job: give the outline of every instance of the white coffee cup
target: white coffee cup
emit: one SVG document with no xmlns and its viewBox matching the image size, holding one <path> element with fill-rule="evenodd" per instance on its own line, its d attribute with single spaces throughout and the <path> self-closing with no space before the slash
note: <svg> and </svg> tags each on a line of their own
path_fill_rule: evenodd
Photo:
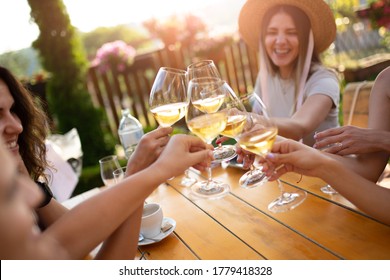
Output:
<svg viewBox="0 0 390 280">
<path fill-rule="evenodd" d="M 145 238 L 152 238 L 158 235 L 161 231 L 161 227 L 163 219 L 163 212 L 161 207 L 160 204 L 156 203 L 149 203 L 144 205 L 141 223 L 141 227 L 140 232 Z"/>
</svg>

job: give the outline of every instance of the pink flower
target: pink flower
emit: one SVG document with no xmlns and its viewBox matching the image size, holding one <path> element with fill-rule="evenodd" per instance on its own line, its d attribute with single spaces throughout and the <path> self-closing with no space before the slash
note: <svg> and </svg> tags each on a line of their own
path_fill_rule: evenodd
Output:
<svg viewBox="0 0 390 280">
<path fill-rule="evenodd" d="M 390 28 L 390 0 L 378 0 L 374 2 L 373 2 L 366 8 L 358 11 L 358 16 L 362 18 L 368 18 L 371 22 L 372 26 L 375 28 L 384 27 L 388 29 Z"/>
<path fill-rule="evenodd" d="M 136 54 L 136 50 L 130 45 L 128 45 L 124 42 L 120 40 L 115 41 L 103 44 L 97 51 L 95 58 L 93 61 L 93 65 L 97 65 L 101 72 L 106 72 L 110 69 L 114 71 L 122 72 L 129 66 L 133 64 Z"/>
</svg>

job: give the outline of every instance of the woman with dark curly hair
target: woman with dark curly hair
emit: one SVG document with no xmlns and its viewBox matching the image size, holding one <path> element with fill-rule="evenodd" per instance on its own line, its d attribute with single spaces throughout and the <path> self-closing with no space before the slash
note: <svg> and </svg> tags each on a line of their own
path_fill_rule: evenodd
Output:
<svg viewBox="0 0 390 280">
<path fill-rule="evenodd" d="M 2 196 L 6 199 L 0 198 L 0 207 L 5 208 L 0 213 L 0 223 L 3 218 L 9 222 L 9 226 L 0 225 L 0 258 L 52 258 L 53 256 L 36 254 L 28 255 L 18 254 L 22 243 L 16 240 L 17 230 L 11 228 L 11 224 L 17 226 L 18 222 L 10 223 L 10 217 L 18 211 L 6 212 L 11 209 L 6 205 L 23 204 L 29 204 L 27 208 L 34 207 L 34 211 L 37 215 L 40 226 L 43 231 L 42 238 L 54 240 L 67 254 L 54 256 L 60 258 L 83 258 L 102 241 L 103 244 L 96 257 L 103 259 L 133 259 L 136 252 L 144 200 L 159 184 L 172 177 L 183 173 L 186 168 L 193 166 L 203 169 L 210 161 L 212 153 L 212 146 L 205 145 L 199 138 L 182 135 L 173 137 L 169 141 L 172 128 L 159 128 L 144 135 L 127 165 L 126 179 L 117 185 L 69 210 L 53 199 L 49 187 L 37 181 L 44 177 L 44 170 L 49 166 L 45 158 L 46 150 L 44 142 L 48 129 L 46 116 L 35 103 L 29 92 L 22 85 L 7 69 L 0 67 L 0 134 L 5 144 L 0 143 L 12 153 L 17 162 L 18 173 L 11 169 L 14 179 L 7 181 L 8 186 L 15 185 L 14 191 L 9 187 L 7 192 Z M 37 199 L 32 203 L 33 197 L 20 191 L 20 187 L 16 183 L 12 183 L 27 177 L 31 177 L 44 192 L 44 199 Z M 16 165 L 13 161 L 6 166 L 7 160 L 3 160 L 0 164 L 4 170 Z M 6 193 L 20 193 L 16 199 Z M 31 214 L 20 210 L 24 214 Z"/>
<path fill-rule="evenodd" d="M 31 95 L 19 81 L 4 67 L 0 67 L 0 78 L 7 86 L 14 101 L 12 110 L 16 116 L 20 119 L 22 131 L 18 138 L 19 152 L 30 175 L 34 180 L 38 180 L 45 169 L 47 165 L 46 158 L 45 159 L 46 153 L 45 139 L 48 132 L 48 125 L 47 118 L 45 114 L 31 96 Z M 30 144 L 34 142 L 34 146 Z"/>
<path fill-rule="evenodd" d="M 19 160 L 18 167 L 19 171 L 31 177 L 44 192 L 45 198 L 41 205 L 36 211 L 39 218 L 40 225 L 43 229 L 48 227 L 53 223 L 68 210 L 52 198 L 52 194 L 49 187 L 47 187 L 47 181 L 44 175 L 44 171 L 48 167 L 48 163 L 46 159 L 46 147 L 44 142 L 48 132 L 48 121 L 46 115 L 40 108 L 30 93 L 13 75 L 8 69 L 0 66 L 0 108 L 1 112 L 0 125 L 0 131 L 3 137 L 7 147 Z"/>
</svg>

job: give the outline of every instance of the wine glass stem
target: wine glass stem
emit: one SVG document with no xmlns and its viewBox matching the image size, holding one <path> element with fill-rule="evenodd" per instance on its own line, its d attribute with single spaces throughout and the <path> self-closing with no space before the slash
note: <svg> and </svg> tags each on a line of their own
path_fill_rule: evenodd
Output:
<svg viewBox="0 0 390 280">
<path fill-rule="evenodd" d="M 279 205 L 285 205 L 291 203 L 295 200 L 295 197 L 290 193 L 285 191 L 283 185 L 283 183 L 278 179 L 277 178 L 278 185 L 280 192 L 280 198 L 278 204 Z"/>
<path fill-rule="evenodd" d="M 207 170 L 208 177 L 207 182 L 208 183 L 204 185 L 204 189 L 207 190 L 209 190 L 213 188 L 212 172 L 212 168 L 210 167 L 208 167 Z"/>
<path fill-rule="evenodd" d="M 249 174 L 252 174 L 255 169 L 255 166 L 253 164 L 253 163 L 250 165 Z"/>
<path fill-rule="evenodd" d="M 281 196 L 282 198 L 284 193 L 285 193 L 282 182 L 281 183 L 280 179 L 277 179 L 278 186 L 281 194 Z"/>
</svg>

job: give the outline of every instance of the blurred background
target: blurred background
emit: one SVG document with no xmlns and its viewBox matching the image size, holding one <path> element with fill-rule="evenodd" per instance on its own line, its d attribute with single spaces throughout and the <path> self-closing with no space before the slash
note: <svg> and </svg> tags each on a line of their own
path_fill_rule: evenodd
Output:
<svg viewBox="0 0 390 280">
<path fill-rule="evenodd" d="M 51 133 L 64 134 L 74 128 L 78 130 L 83 150 L 83 169 L 75 195 L 91 187 L 102 185 L 97 164 L 99 158 L 115 152 L 115 148 L 119 142 L 117 133 L 121 109 L 130 108 L 131 114 L 141 121 L 145 132 L 155 128 L 156 124 L 147 104 L 151 85 L 159 67 L 168 66 L 185 69 L 188 64 L 201 59 L 211 59 L 215 61 L 223 77 L 238 94 L 250 92 L 253 88 L 258 69 L 257 50 L 250 50 L 240 38 L 237 25 L 239 12 L 246 0 L 197 0 L 193 1 L 173 0 L 144 0 L 140 1 L 118 0 L 19 0 L 0 2 L 0 19 L 2 39 L 0 43 L 0 65 L 8 68 L 31 90 L 49 116 Z M 341 124 L 344 124 L 344 115 L 356 112 L 349 108 L 351 96 L 358 89 L 366 89 L 366 104 L 371 86 L 364 81 L 373 81 L 378 73 L 390 64 L 390 0 L 327 0 L 335 16 L 337 27 L 337 39 L 322 56 L 323 63 L 339 72 L 342 87 L 340 115 Z M 352 124 L 364 126 L 368 112 L 359 112 L 359 118 L 363 116 L 364 121 Z M 179 123 L 175 128 L 177 132 L 185 130 L 185 125 Z"/>
</svg>

